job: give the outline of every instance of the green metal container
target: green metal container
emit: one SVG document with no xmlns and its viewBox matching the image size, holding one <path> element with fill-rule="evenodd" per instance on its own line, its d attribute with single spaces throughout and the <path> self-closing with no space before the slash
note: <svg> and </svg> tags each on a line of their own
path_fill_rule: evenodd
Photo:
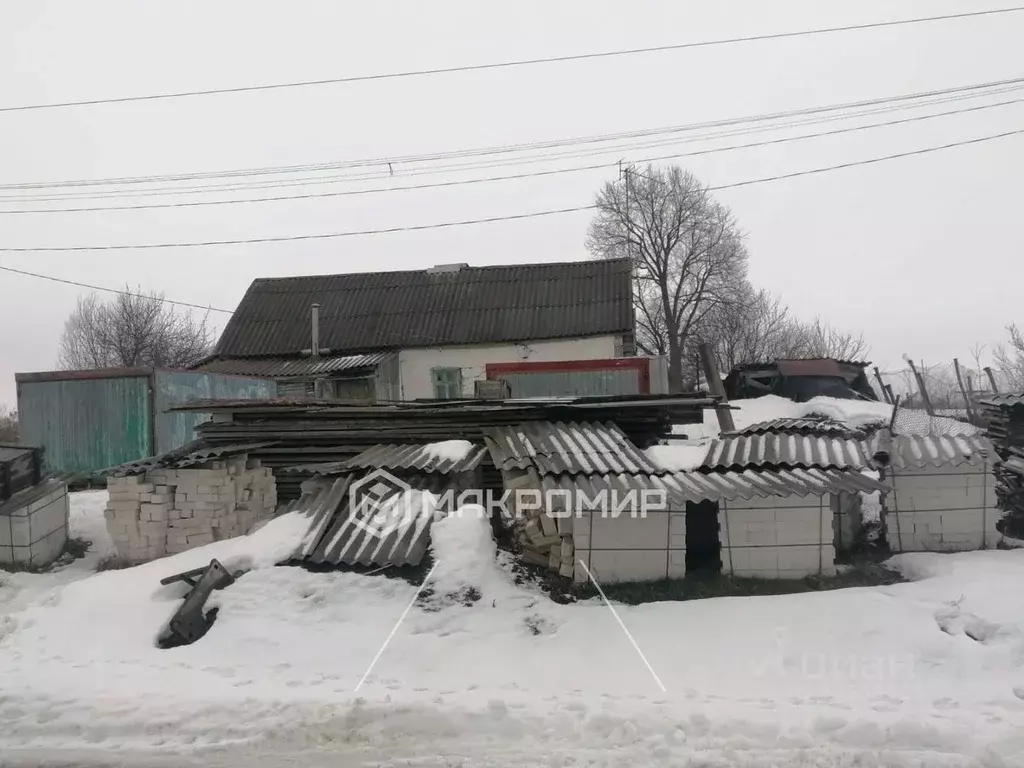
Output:
<svg viewBox="0 0 1024 768">
<path fill-rule="evenodd" d="M 208 417 L 200 413 L 172 413 L 167 409 L 196 399 L 217 398 L 263 398 L 276 396 L 276 383 L 272 380 L 221 374 L 146 368 L 122 368 L 79 371 L 60 371 L 16 374 L 20 441 L 24 444 L 43 447 L 45 466 L 52 472 L 87 473 L 172 450 L 194 439 L 194 427 Z"/>
</svg>

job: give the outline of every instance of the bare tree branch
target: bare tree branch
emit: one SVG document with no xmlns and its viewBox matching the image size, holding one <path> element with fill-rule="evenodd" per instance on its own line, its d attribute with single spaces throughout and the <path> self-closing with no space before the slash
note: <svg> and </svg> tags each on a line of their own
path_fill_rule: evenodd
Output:
<svg viewBox="0 0 1024 768">
<path fill-rule="evenodd" d="M 18 443 L 18 421 L 17 412 L 9 409 L 6 405 L 0 404 L 0 443 Z"/>
<path fill-rule="evenodd" d="M 198 362 L 213 349 L 214 335 L 206 315 L 198 318 L 187 310 L 181 310 L 162 301 L 164 294 L 129 290 L 126 294 L 120 294 L 105 303 L 94 293 L 80 298 L 75 309 L 66 321 L 59 345 L 58 363 L 64 369 L 83 369 L 143 366 L 186 368 Z"/>
<path fill-rule="evenodd" d="M 677 167 L 662 169 L 649 166 L 643 171 L 629 169 L 620 181 L 606 184 L 596 197 L 597 214 L 591 226 L 586 246 L 597 258 L 631 258 L 635 266 L 634 302 L 637 310 L 637 347 L 669 356 L 669 387 L 674 393 L 684 390 L 688 382 L 684 370 L 684 353 L 688 340 L 707 313 L 726 301 L 737 284 L 745 280 L 747 252 L 730 210 L 712 200 L 705 187 L 691 174 Z"/>
</svg>

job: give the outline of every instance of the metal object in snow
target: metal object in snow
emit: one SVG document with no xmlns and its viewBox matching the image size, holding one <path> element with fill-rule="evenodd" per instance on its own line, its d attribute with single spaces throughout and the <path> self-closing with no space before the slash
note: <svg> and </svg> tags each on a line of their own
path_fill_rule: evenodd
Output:
<svg viewBox="0 0 1024 768">
<path fill-rule="evenodd" d="M 207 567 L 183 572 L 161 580 L 162 585 L 183 581 L 192 587 L 182 603 L 169 622 L 169 634 L 162 643 L 163 647 L 173 647 L 192 643 L 204 636 L 215 619 L 215 611 L 203 612 L 204 605 L 212 592 L 229 586 L 235 582 L 236 576 L 228 572 L 218 560 L 213 559 Z"/>
</svg>

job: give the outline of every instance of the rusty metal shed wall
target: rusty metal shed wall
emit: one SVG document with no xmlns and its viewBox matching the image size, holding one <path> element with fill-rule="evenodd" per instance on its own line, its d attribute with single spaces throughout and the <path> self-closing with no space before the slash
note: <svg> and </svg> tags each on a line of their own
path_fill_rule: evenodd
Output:
<svg viewBox="0 0 1024 768">
<path fill-rule="evenodd" d="M 512 397 L 573 396 L 629 395 L 640 393 L 639 375 L 635 369 L 609 369 L 589 371 L 546 371 L 511 373 L 502 373 L 501 378 L 509 383 Z"/>
<path fill-rule="evenodd" d="M 165 371 L 157 370 L 154 374 L 154 444 L 152 453 L 161 454 L 183 446 L 195 438 L 195 426 L 208 420 L 207 415 L 200 412 L 169 411 L 174 407 L 199 399 L 257 399 L 277 396 L 277 385 L 273 380 L 200 372 Z"/>
<path fill-rule="evenodd" d="M 107 378 L 72 378 L 64 380 L 21 380 L 17 384 L 20 440 L 44 448 L 44 463 L 49 470 L 61 473 L 90 472 L 152 454 L 150 376 L 144 374 Z"/>
<path fill-rule="evenodd" d="M 614 424 L 563 422 L 532 422 L 513 426 L 492 427 L 484 429 L 485 439 L 496 467 L 505 470 L 535 467 L 543 474 L 612 474 L 623 473 L 661 475 L 669 472 L 654 463 L 623 434 Z"/>
</svg>

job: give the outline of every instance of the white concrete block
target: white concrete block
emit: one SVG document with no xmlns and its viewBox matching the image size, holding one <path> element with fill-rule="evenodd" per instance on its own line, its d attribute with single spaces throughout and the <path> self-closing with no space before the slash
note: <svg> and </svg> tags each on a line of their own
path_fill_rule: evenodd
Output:
<svg viewBox="0 0 1024 768">
<path fill-rule="evenodd" d="M 634 518 L 623 516 L 616 518 L 605 518 L 598 515 L 593 516 L 590 540 L 592 548 L 611 547 L 618 549 L 664 549 L 668 542 L 668 528 L 669 516 L 665 514 L 652 514 L 644 518 Z"/>
<path fill-rule="evenodd" d="M 590 567 L 599 583 L 608 583 L 664 579 L 668 571 L 667 551 L 663 549 L 659 551 L 631 550 L 609 550 L 591 549 L 590 554 Z"/>
<path fill-rule="evenodd" d="M 668 554 L 668 578 L 676 579 L 685 577 L 686 572 L 686 553 L 685 549 L 671 549 Z"/>
</svg>

